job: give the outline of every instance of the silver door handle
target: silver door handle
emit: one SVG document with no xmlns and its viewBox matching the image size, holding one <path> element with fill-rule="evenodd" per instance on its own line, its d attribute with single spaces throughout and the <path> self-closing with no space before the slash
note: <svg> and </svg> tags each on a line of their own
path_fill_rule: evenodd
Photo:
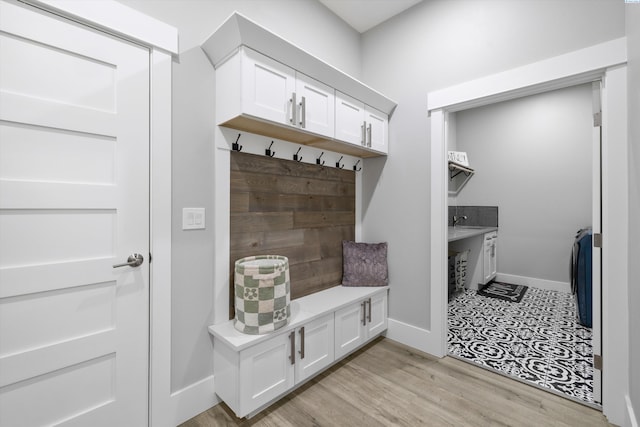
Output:
<svg viewBox="0 0 640 427">
<path fill-rule="evenodd" d="M 292 111 L 291 114 L 290 122 L 295 126 L 296 122 L 296 115 L 297 105 L 296 98 L 296 94 L 294 91 L 290 100 L 291 104 Z"/>
<path fill-rule="evenodd" d="M 361 126 L 361 145 L 366 146 L 366 121 L 363 121 L 363 123 Z"/>
<path fill-rule="evenodd" d="M 305 358 L 305 327 L 301 327 L 299 332 L 300 334 L 301 348 L 299 352 L 300 354 L 300 358 L 303 359 Z"/>
<path fill-rule="evenodd" d="M 370 122 L 367 128 L 367 134 L 368 140 L 367 147 L 371 147 L 372 143 L 372 126 Z"/>
<path fill-rule="evenodd" d="M 362 325 L 365 326 L 366 324 L 366 301 L 364 301 L 361 303 L 362 311 Z"/>
<path fill-rule="evenodd" d="M 306 128 L 306 97 L 302 96 L 300 104 L 301 109 L 300 114 L 301 118 L 300 116 L 299 124 L 300 124 L 302 128 Z"/>
<path fill-rule="evenodd" d="M 290 342 L 290 354 L 289 356 L 291 365 L 294 365 L 295 363 L 295 331 L 292 331 L 289 336 Z"/>
<path fill-rule="evenodd" d="M 131 254 L 127 259 L 127 262 L 113 265 L 113 268 L 126 267 L 124 266 L 136 267 L 140 266 L 143 263 L 144 259 L 143 255 L 137 253 L 133 253 L 135 254 Z"/>
<path fill-rule="evenodd" d="M 367 319 L 370 324 L 372 320 L 371 305 L 371 298 L 370 298 L 367 300 L 368 306 L 369 307 Z"/>
</svg>

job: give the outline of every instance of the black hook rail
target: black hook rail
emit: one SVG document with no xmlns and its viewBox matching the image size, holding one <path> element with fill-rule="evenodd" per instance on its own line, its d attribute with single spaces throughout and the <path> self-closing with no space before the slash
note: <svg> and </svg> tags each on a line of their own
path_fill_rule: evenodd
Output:
<svg viewBox="0 0 640 427">
<path fill-rule="evenodd" d="M 273 151 L 272 153 L 271 148 L 275 142 L 272 140 L 270 145 L 269 146 L 265 151 L 265 155 L 269 157 L 273 157 L 275 155 L 275 151 Z"/>
<path fill-rule="evenodd" d="M 232 150 L 235 151 L 239 152 L 242 150 L 243 146 L 238 144 L 238 142 L 241 136 L 241 133 L 239 133 L 237 138 L 235 142 L 232 145 Z"/>
</svg>

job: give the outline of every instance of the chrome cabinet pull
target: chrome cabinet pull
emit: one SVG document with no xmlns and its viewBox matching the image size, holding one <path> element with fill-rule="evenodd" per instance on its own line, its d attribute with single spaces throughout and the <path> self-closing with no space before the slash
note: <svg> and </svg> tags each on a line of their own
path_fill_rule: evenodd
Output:
<svg viewBox="0 0 640 427">
<path fill-rule="evenodd" d="M 303 95 L 300 104 L 301 111 L 300 112 L 301 117 L 300 118 L 299 124 L 300 124 L 302 128 L 306 128 L 306 99 Z"/>
<path fill-rule="evenodd" d="M 362 311 L 362 325 L 365 326 L 366 324 L 366 301 L 364 301 L 361 303 Z"/>
<path fill-rule="evenodd" d="M 370 324 L 372 320 L 371 305 L 371 298 L 369 298 L 367 302 L 368 302 L 369 311 L 368 312 L 368 321 Z"/>
<path fill-rule="evenodd" d="M 367 147 L 371 147 L 372 143 L 372 126 L 370 122 L 367 128 L 367 134 L 368 138 Z"/>
<path fill-rule="evenodd" d="M 296 94 L 294 91 L 290 100 L 291 104 L 291 111 L 292 109 L 290 121 L 295 127 L 296 119 L 296 113 L 297 107 L 296 98 Z"/>
<path fill-rule="evenodd" d="M 291 365 L 295 365 L 295 331 L 292 331 L 289 336 L 290 342 L 290 354 L 289 358 L 290 358 Z"/>
<path fill-rule="evenodd" d="M 299 334 L 300 332 L 301 347 L 300 351 L 299 351 L 301 359 L 304 359 L 305 355 L 305 327 L 302 327 L 301 326 Z"/>
<path fill-rule="evenodd" d="M 137 267 L 141 265 L 143 263 L 144 259 L 143 255 L 137 253 L 133 253 L 135 254 L 131 254 L 127 259 L 127 262 L 113 265 L 113 268 L 118 268 L 128 266 L 133 267 Z"/>
<path fill-rule="evenodd" d="M 363 121 L 363 123 L 361 126 L 361 145 L 366 146 L 366 121 Z"/>
</svg>

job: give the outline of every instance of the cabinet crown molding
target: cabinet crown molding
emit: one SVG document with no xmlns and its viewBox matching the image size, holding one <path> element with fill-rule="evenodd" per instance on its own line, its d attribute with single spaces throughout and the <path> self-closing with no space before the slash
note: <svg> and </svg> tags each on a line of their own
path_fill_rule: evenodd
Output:
<svg viewBox="0 0 640 427">
<path fill-rule="evenodd" d="M 215 69 L 241 46 L 246 46 L 313 78 L 369 105 L 387 114 L 391 115 L 397 103 L 372 88 L 325 62 L 239 13 L 235 11 L 203 43 L 201 47 Z"/>
</svg>

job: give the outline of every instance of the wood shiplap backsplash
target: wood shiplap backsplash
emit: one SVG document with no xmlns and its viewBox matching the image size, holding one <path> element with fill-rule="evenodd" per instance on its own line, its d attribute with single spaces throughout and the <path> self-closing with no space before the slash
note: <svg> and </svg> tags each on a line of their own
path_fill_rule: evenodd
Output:
<svg viewBox="0 0 640 427">
<path fill-rule="evenodd" d="M 236 260 L 248 256 L 268 254 L 287 256 L 290 264 L 291 298 L 295 299 L 340 284 L 342 279 L 342 241 L 355 239 L 355 172 L 346 170 L 236 152 L 231 152 L 230 198 L 230 318 L 234 316 L 233 306 L 234 264 Z"/>
</svg>

